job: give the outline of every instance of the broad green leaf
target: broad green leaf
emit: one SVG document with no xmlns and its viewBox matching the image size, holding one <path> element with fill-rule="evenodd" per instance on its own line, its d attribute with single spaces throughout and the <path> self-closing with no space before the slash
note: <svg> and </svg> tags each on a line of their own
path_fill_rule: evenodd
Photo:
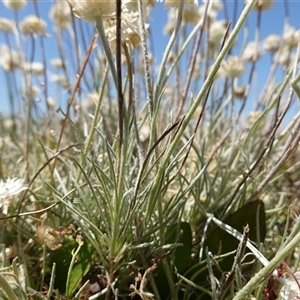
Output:
<svg viewBox="0 0 300 300">
<path fill-rule="evenodd" d="M 266 232 L 266 218 L 265 214 L 264 205 L 261 200 L 257 200 L 248 203 L 223 220 L 224 223 L 231 226 L 243 234 L 243 228 L 247 225 L 249 225 L 250 229 L 249 237 L 251 241 L 256 242 L 261 242 L 264 240 Z M 213 255 L 217 255 L 219 252 L 223 254 L 233 251 L 238 248 L 239 241 L 219 227 L 215 226 L 214 225 L 214 229 L 210 232 L 208 237 L 203 248 L 208 247 L 208 249 Z M 227 259 L 224 259 L 225 263 L 223 265 L 226 271 L 230 270 L 234 258 L 233 255 Z"/>
<path fill-rule="evenodd" d="M 52 253 L 51 252 L 50 259 L 50 264 L 56 263 L 55 286 L 61 293 L 66 293 L 67 296 L 71 296 L 76 290 L 81 279 L 86 275 L 90 268 L 92 260 L 93 254 L 92 248 L 90 244 L 86 243 L 82 246 L 80 250 L 77 258 L 73 268 L 70 274 L 68 291 L 66 287 L 68 272 L 72 258 L 72 251 L 78 248 L 78 243 L 74 242 L 70 242 Z"/>
<path fill-rule="evenodd" d="M 243 234 L 243 227 L 248 224 L 250 228 L 249 238 L 253 242 L 263 242 L 266 234 L 266 220 L 264 204 L 261 200 L 257 200 L 248 203 L 223 220 L 222 222 L 229 225 Z M 211 223 L 209 227 L 208 234 L 204 246 L 204 253 L 207 246 L 209 251 L 214 256 L 231 252 L 237 249 L 240 240 L 238 240 L 219 227 Z M 209 276 L 206 262 L 202 261 L 200 264 L 197 256 L 191 264 L 189 269 L 185 276 L 202 287 L 210 289 L 210 283 L 207 281 Z M 218 260 L 218 264 L 224 273 L 231 270 L 234 260 L 234 254 L 224 257 L 220 260 Z M 245 277 L 250 276 L 253 268 L 253 264 L 242 270 Z M 221 278 L 220 270 L 213 265 L 213 271 L 216 278 Z M 207 295 L 200 292 L 201 299 L 212 299 Z M 248 262 L 253 260 L 254 256 L 249 256 Z M 245 252 L 249 252 L 248 248 Z M 206 260 L 205 256 L 203 259 Z"/>
<path fill-rule="evenodd" d="M 182 235 L 181 239 L 178 243 L 182 243 L 182 246 L 175 249 L 174 252 L 174 260 L 176 268 L 179 273 L 183 272 L 188 266 L 191 260 L 192 235 L 190 224 L 186 222 L 181 222 L 180 225 L 180 230 L 182 230 Z M 167 228 L 166 235 L 166 243 L 170 244 L 175 243 L 179 233 L 178 231 L 177 233 L 178 225 L 179 224 L 175 224 Z"/>
<path fill-rule="evenodd" d="M 166 231 L 166 244 L 173 244 L 178 242 L 182 244 L 182 245 L 173 250 L 170 255 L 172 259 L 178 272 L 182 274 L 186 271 L 190 264 L 191 260 L 192 235 L 190 224 L 186 222 L 182 222 L 179 227 L 179 224 L 174 224 L 168 227 Z M 155 279 L 155 281 L 161 297 L 161 299 L 166 299 L 170 294 L 170 289 L 168 281 L 162 264 L 160 264 L 157 269 Z M 174 270 L 171 270 L 174 282 L 177 283 L 177 278 Z M 177 241 L 179 234 L 180 229 L 182 232 L 181 240 Z M 166 258 L 167 262 L 170 262 L 170 258 Z M 172 269 L 172 264 L 168 263 L 171 269 Z"/>
<path fill-rule="evenodd" d="M 94 253 L 91 245 L 87 243 L 83 243 L 85 244 L 80 248 L 79 255 L 77 262 L 75 263 L 70 275 L 69 281 L 69 285 L 67 288 L 66 295 L 71 297 L 78 287 L 79 284 L 82 279 L 87 273 L 90 269 L 92 260 L 93 254 Z"/>
</svg>

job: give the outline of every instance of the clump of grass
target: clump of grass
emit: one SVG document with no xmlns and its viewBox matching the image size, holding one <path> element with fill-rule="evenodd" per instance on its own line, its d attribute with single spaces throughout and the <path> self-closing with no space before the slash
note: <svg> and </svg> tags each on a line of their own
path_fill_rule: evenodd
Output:
<svg viewBox="0 0 300 300">
<path fill-rule="evenodd" d="M 271 53 L 271 70 L 252 111 L 248 106 L 254 97 L 255 76 L 262 58 L 260 28 L 266 7 L 262 2 L 248 1 L 240 12 L 229 17 L 227 3 L 208 2 L 200 7 L 181 1 L 171 8 L 166 31 L 170 35 L 162 58 L 151 59 L 151 32 L 148 28 L 149 8 L 143 1 L 99 8 L 99 4 L 88 10 L 80 1 L 69 1 L 76 15 L 90 22 L 75 19 L 68 4 L 60 2 L 53 4 L 50 15 L 53 25 L 59 57 L 51 61 L 45 45 L 48 34 L 37 3 L 33 5 L 36 15 L 19 22 L 18 9 L 14 7 L 16 30 L 11 29 L 12 20 L 0 20 L 0 27 L 7 41 L 1 61 L 9 97 L 10 113 L 1 115 L 0 173 L 1 235 L 0 299 L 124 299 L 129 297 L 139 299 L 221 299 L 272 298 L 290 299 L 287 295 L 299 296 L 296 270 L 298 266 L 299 224 L 297 199 L 298 173 L 299 113 L 292 111 L 299 96 L 297 65 L 299 56 L 295 40 L 300 33 L 287 25 L 282 37 L 265 40 L 264 48 Z M 249 15 L 256 13 L 255 41 L 249 43 L 246 33 L 244 45 L 238 49 L 241 32 L 247 33 Z M 42 66 L 35 63 L 37 47 L 43 60 Z M 54 85 L 58 88 L 61 99 L 52 97 Z M 222 8 L 227 19 L 219 20 L 218 13 Z M 43 89 L 39 93 L 34 87 L 38 82 Z M 12 177 L 24 180 L 20 181 L 7 179 Z M 24 52 L 26 42 L 31 46 Z M 276 285 L 284 287 L 280 293 Z"/>
</svg>

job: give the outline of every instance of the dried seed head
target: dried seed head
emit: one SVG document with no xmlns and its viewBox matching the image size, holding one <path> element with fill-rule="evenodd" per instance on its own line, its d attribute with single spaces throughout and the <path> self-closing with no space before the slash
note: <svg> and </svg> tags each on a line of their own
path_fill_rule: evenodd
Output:
<svg viewBox="0 0 300 300">
<path fill-rule="evenodd" d="M 196 24 L 200 19 L 201 15 L 200 11 L 200 7 L 198 7 L 198 1 L 196 0 L 185 0 L 184 3 L 182 15 L 182 22 L 186 24 Z M 169 13 L 169 20 L 168 24 L 170 22 L 175 25 L 177 19 L 178 9 L 180 5 L 180 1 L 176 0 L 166 0 L 164 4 L 166 8 L 167 7 L 171 7 L 172 10 L 173 8 L 173 12 Z"/>
<path fill-rule="evenodd" d="M 22 59 L 21 54 L 11 49 L 6 45 L 1 45 L 0 50 L 0 66 L 6 71 L 11 72 L 15 70 L 17 68 L 21 68 L 22 66 Z"/>
<path fill-rule="evenodd" d="M 51 8 L 49 15 L 50 19 L 52 19 L 56 26 L 62 29 L 63 29 L 67 28 L 71 21 L 71 12 L 70 7 L 66 1 L 56 1 Z"/>
<path fill-rule="evenodd" d="M 23 65 L 23 69 L 26 73 L 27 72 L 31 73 L 37 76 L 42 75 L 43 75 L 44 71 L 44 65 L 42 63 L 38 62 L 34 62 L 30 63 L 31 62 L 27 62 Z"/>
<path fill-rule="evenodd" d="M 208 1 L 212 2 L 210 3 L 211 7 L 211 10 L 217 13 L 220 9 L 222 9 L 223 6 L 222 1 L 218 0 L 211 1 L 209 0 L 203 0 L 204 4 L 205 3 Z"/>
<path fill-rule="evenodd" d="M 245 69 L 243 60 L 239 57 L 235 56 L 229 56 L 227 60 L 222 62 L 220 70 L 222 75 L 228 77 L 233 78 L 241 76 L 245 71 Z"/>
<path fill-rule="evenodd" d="M 255 42 L 251 42 L 249 43 L 248 43 L 244 50 L 243 55 L 242 53 L 242 58 L 247 61 L 249 62 L 253 62 L 258 60 L 260 57 L 259 48 L 258 50 L 258 46 Z"/>
<path fill-rule="evenodd" d="M 141 142 L 145 142 L 149 139 L 150 135 L 150 128 L 149 124 L 143 124 L 140 129 L 139 132 L 139 134 Z"/>
<path fill-rule="evenodd" d="M 234 88 L 234 97 L 238 99 L 243 99 L 247 96 L 248 92 L 248 90 L 246 86 L 239 85 L 235 85 Z"/>
<path fill-rule="evenodd" d="M 72 10 L 75 15 L 76 16 L 90 22 L 96 22 L 96 21 L 100 16 L 104 19 L 106 19 L 111 18 L 115 16 L 116 6 L 116 1 L 108 0 L 68 0 L 69 4 L 71 5 L 73 9 Z"/>
<path fill-rule="evenodd" d="M 43 20 L 34 15 L 29 15 L 31 16 L 28 16 L 21 22 L 20 27 L 24 35 L 38 35 L 47 36 L 46 27 L 46 22 Z"/>
<path fill-rule="evenodd" d="M 168 21 L 165 25 L 164 30 L 163 28 L 163 33 L 166 35 L 170 35 L 172 34 L 174 30 L 176 25 L 176 21 L 177 15 L 176 16 L 177 10 L 175 8 L 171 7 L 168 12 Z"/>
<path fill-rule="evenodd" d="M 53 60 L 52 58 L 50 62 L 52 66 L 58 69 L 62 69 L 64 65 L 64 63 L 61 58 L 54 58 Z"/>
<path fill-rule="evenodd" d="M 52 82 L 57 84 L 62 87 L 66 89 L 69 89 L 71 85 L 71 84 L 68 79 L 68 77 L 67 79 L 64 75 L 60 75 L 61 74 L 57 75 L 52 75 L 50 79 L 51 81 Z"/>
<path fill-rule="evenodd" d="M 54 108 L 57 106 L 57 103 L 55 99 L 51 97 L 48 97 L 47 99 L 47 103 L 49 107 Z"/>
<path fill-rule="evenodd" d="M 30 86 L 29 88 L 25 87 L 23 93 L 24 98 L 28 99 L 32 99 L 33 98 L 38 94 L 40 93 L 40 89 L 36 86 Z"/>
<path fill-rule="evenodd" d="M 274 57 L 275 61 L 276 61 L 283 66 L 288 66 L 291 61 L 293 56 L 291 52 L 289 47 L 288 46 L 284 46 L 279 52 L 276 52 Z"/>
<path fill-rule="evenodd" d="M 192 24 L 196 25 L 199 21 L 201 17 L 200 8 L 194 5 L 190 6 L 185 6 L 183 10 L 182 21 L 185 24 Z"/>
<path fill-rule="evenodd" d="M 262 112 L 260 111 L 252 111 L 249 113 L 248 120 L 248 124 L 251 126 L 262 116 Z"/>
<path fill-rule="evenodd" d="M 167 7 L 174 7 L 178 8 L 180 5 L 180 1 L 176 0 L 165 0 L 164 4 L 166 8 Z M 184 6 L 190 6 L 194 7 L 195 5 L 198 6 L 198 1 L 196 0 L 185 0 L 184 2 Z"/>
<path fill-rule="evenodd" d="M 0 18 L 0 31 L 4 32 L 5 33 L 12 33 L 14 29 L 15 25 L 16 24 L 12 21 L 6 18 Z"/>
<path fill-rule="evenodd" d="M 132 46 L 137 49 L 140 45 L 141 38 L 140 40 L 139 26 L 138 24 L 139 16 L 138 12 L 132 12 L 126 11 L 122 13 L 121 19 L 122 17 L 121 24 L 121 43 L 130 46 Z M 116 30 L 115 19 L 107 20 L 105 33 L 111 49 L 114 53 L 116 50 Z M 146 23 L 146 29 L 150 26 Z"/>
<path fill-rule="evenodd" d="M 255 9 L 259 11 L 267 10 L 268 9 L 272 6 L 274 1 L 272 0 L 258 0 L 254 6 L 254 10 Z"/>
<path fill-rule="evenodd" d="M 19 10 L 21 9 L 27 4 L 26 0 L 3 0 L 3 3 L 7 8 L 15 10 Z"/>
<path fill-rule="evenodd" d="M 280 46 L 281 40 L 281 39 L 279 35 L 271 34 L 264 40 L 263 47 L 266 51 L 273 52 L 279 51 L 278 50 Z"/>
<path fill-rule="evenodd" d="M 284 30 L 283 39 L 285 43 L 290 49 L 293 48 L 297 47 L 298 43 L 300 39 L 300 31 L 298 30 L 296 31 L 294 27 L 293 27 L 288 24 L 286 24 Z"/>
<path fill-rule="evenodd" d="M 62 246 L 61 245 L 60 243 L 62 239 L 58 231 L 57 231 L 49 226 L 43 225 L 39 227 L 38 227 L 36 231 L 37 239 L 41 245 L 42 244 L 43 244 L 45 240 L 46 245 L 49 249 L 54 250 L 55 250 Z"/>
<path fill-rule="evenodd" d="M 226 24 L 224 20 L 216 20 L 212 22 L 209 27 L 209 41 L 210 43 L 215 44 L 221 41 L 223 38 L 225 34 L 226 28 Z"/>
</svg>

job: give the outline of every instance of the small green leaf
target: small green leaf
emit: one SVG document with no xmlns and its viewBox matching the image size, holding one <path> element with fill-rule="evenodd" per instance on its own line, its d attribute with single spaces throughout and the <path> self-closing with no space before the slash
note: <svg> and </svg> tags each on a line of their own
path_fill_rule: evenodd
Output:
<svg viewBox="0 0 300 300">
<path fill-rule="evenodd" d="M 191 260 L 192 236 L 191 228 L 189 223 L 185 222 L 181 222 L 179 227 L 178 223 L 172 225 L 167 228 L 165 236 L 167 237 L 165 243 L 168 244 L 180 243 L 183 245 L 174 249 L 171 254 L 170 254 L 178 272 L 182 274 L 186 271 L 190 264 Z M 156 273 L 155 280 L 161 299 L 167 299 L 170 294 L 170 289 L 168 281 L 165 273 L 162 264 L 159 264 Z M 175 272 L 173 270 L 172 272 L 174 283 L 177 279 Z M 178 242 L 179 231 L 182 230 L 182 235 L 180 240 Z M 169 263 L 170 268 L 173 265 Z M 166 259 L 169 261 L 169 258 Z"/>
<path fill-rule="evenodd" d="M 181 222 L 180 225 L 180 230 L 182 230 L 182 235 L 181 239 L 178 243 L 182 243 L 182 246 L 177 248 L 174 250 L 174 254 L 175 258 L 174 259 L 175 265 L 179 273 L 182 273 L 188 266 L 191 260 L 192 235 L 190 224 L 186 222 Z M 175 224 L 167 228 L 166 235 L 166 242 L 169 244 L 175 243 L 178 237 L 178 231 L 177 233 L 178 225 L 179 224 Z"/>
<path fill-rule="evenodd" d="M 93 250 L 91 245 L 87 243 L 84 243 L 79 252 L 79 256 L 77 262 L 75 263 L 70 275 L 69 282 L 66 293 L 67 296 L 71 297 L 78 287 L 79 284 L 82 279 L 87 273 L 90 269 L 93 255 Z"/>
<path fill-rule="evenodd" d="M 264 204 L 261 200 L 257 200 L 248 203 L 236 211 L 223 221 L 224 223 L 229 225 L 239 231 L 239 232 L 243 233 L 243 227 L 249 224 L 250 230 L 249 237 L 251 241 L 258 242 L 263 242 L 266 234 L 266 218 L 265 213 Z M 204 250 L 207 246 L 209 251 L 213 253 L 213 255 L 217 255 L 219 250 L 224 254 L 233 251 L 238 248 L 239 241 L 219 227 L 217 227 L 212 231 L 211 231 L 205 243 Z M 232 254 L 231 258 L 225 259 L 226 262 L 223 266 L 225 271 L 230 270 L 234 257 Z"/>
<path fill-rule="evenodd" d="M 67 296 L 71 296 L 76 290 L 81 279 L 86 275 L 90 268 L 92 260 L 93 254 L 92 247 L 89 243 L 84 243 L 79 252 L 78 257 L 70 274 L 68 290 L 66 292 L 66 287 L 68 272 L 72 258 L 72 251 L 78 248 L 78 243 L 74 242 L 67 243 L 57 250 L 51 253 L 50 258 L 50 267 L 56 262 L 55 282 L 54 287 L 62 293 L 66 293 Z"/>
</svg>

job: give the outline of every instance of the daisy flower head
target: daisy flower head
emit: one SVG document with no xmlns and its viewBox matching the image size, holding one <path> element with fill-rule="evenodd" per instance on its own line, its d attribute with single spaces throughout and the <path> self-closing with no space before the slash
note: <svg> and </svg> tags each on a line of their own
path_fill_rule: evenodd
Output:
<svg viewBox="0 0 300 300">
<path fill-rule="evenodd" d="M 6 181 L 0 180 L 0 207 L 2 210 L 3 214 L 7 215 L 8 209 L 11 203 L 12 197 L 13 196 L 18 194 L 24 190 L 28 188 L 23 184 L 24 180 L 15 178 L 10 179 L 9 177 Z"/>
</svg>

